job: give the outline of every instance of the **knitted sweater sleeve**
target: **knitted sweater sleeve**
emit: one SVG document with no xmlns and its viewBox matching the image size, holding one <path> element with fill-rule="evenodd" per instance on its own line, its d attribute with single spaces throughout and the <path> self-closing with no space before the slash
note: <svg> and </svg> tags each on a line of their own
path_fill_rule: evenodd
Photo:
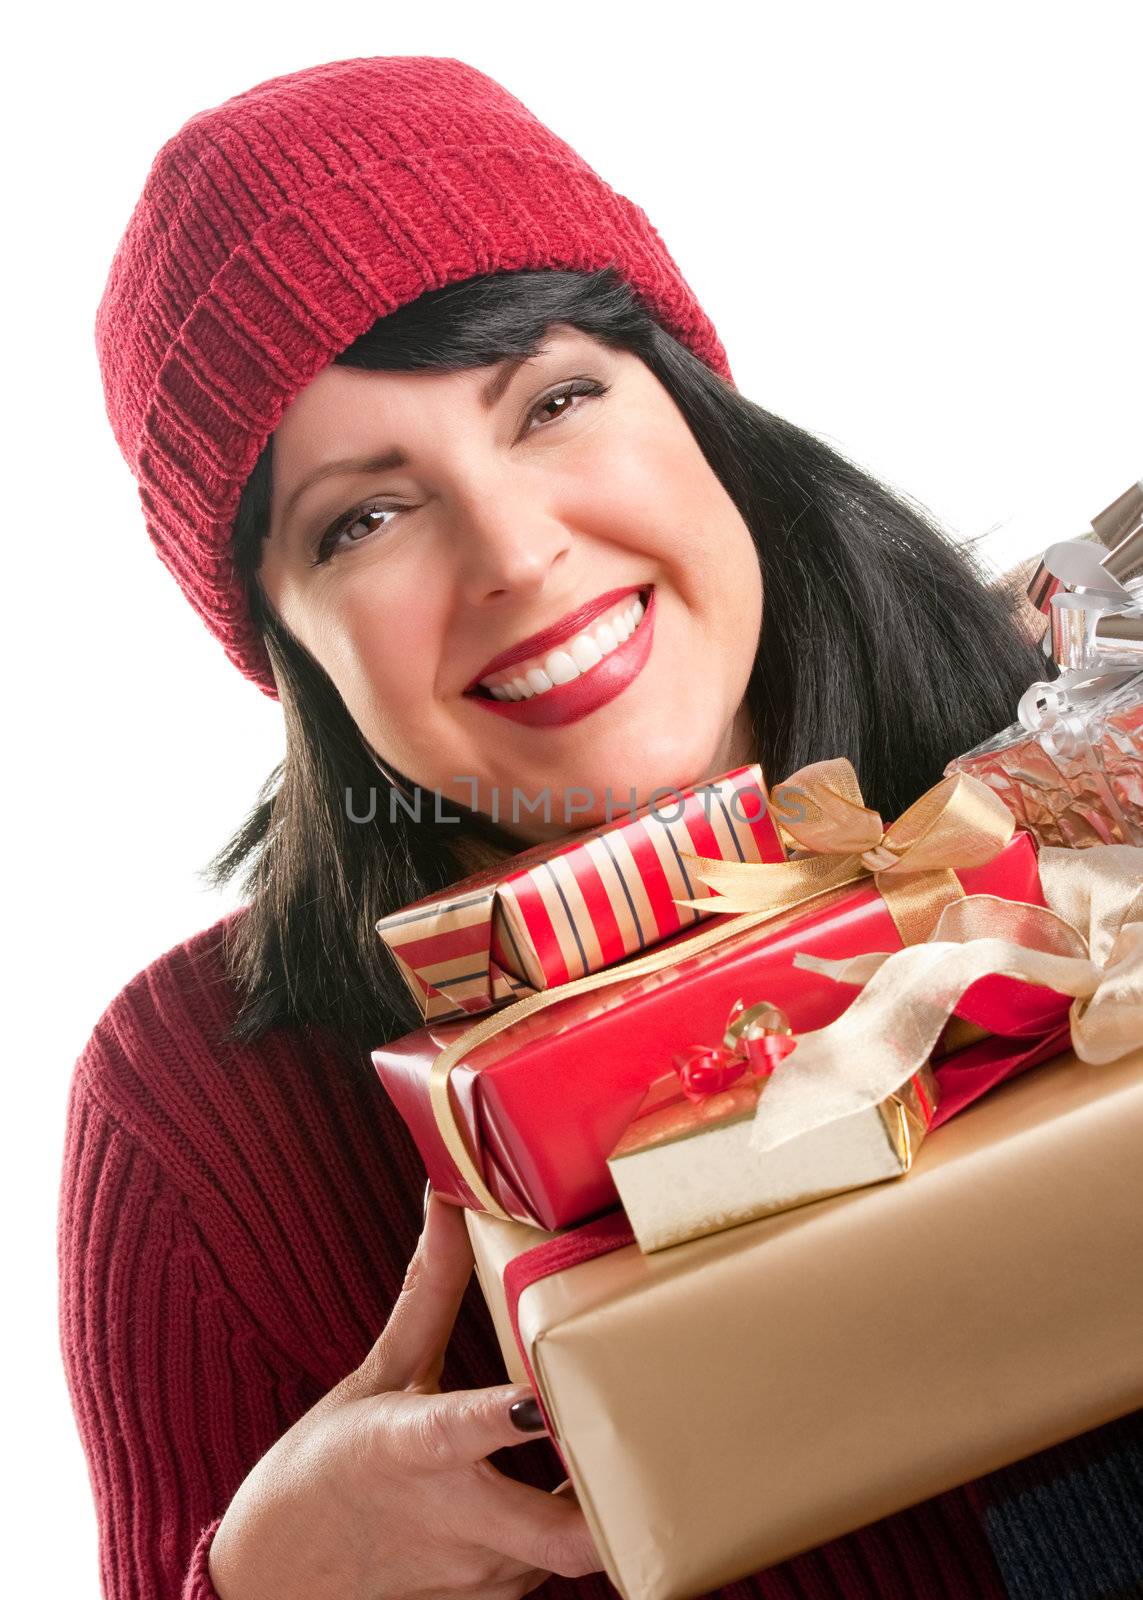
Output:
<svg viewBox="0 0 1143 1600">
<path fill-rule="evenodd" d="M 59 1223 L 60 1335 L 66 1376 L 88 1466 L 97 1514 L 101 1581 L 106 1600 L 217 1600 L 208 1568 L 210 1541 L 235 1490 L 261 1455 L 318 1396 L 310 1379 L 264 1339 L 209 1249 L 187 1203 L 150 1154 L 99 1102 L 80 1067 L 75 1074 L 69 1101 Z"/>
<path fill-rule="evenodd" d="M 59 1228 L 59 1309 L 62 1356 L 91 1479 L 98 1520 L 102 1592 L 111 1600 L 217 1600 L 208 1569 L 211 1535 L 249 1469 L 307 1406 L 306 1379 L 267 1347 L 208 1249 L 186 1203 L 150 1156 L 101 1106 L 78 1071 L 70 1095 Z"/>
</svg>

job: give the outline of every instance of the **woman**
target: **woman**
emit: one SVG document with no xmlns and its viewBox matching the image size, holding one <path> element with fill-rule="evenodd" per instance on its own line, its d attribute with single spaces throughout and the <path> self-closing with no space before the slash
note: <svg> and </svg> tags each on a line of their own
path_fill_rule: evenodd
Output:
<svg viewBox="0 0 1143 1600">
<path fill-rule="evenodd" d="M 112 267 L 96 326 L 110 421 L 134 473 L 157 550 L 236 664 L 283 704 L 288 752 L 257 808 L 215 864 L 219 879 L 244 871 L 250 904 L 157 960 L 118 996 L 98 1025 L 73 1077 L 61 1201 L 61 1338 L 96 1499 L 105 1594 L 231 1600 L 523 1593 L 610 1593 L 579 1509 L 564 1491 L 529 1391 L 505 1384 L 458 1212 L 432 1199 L 422 1220 L 422 1173 L 412 1144 L 369 1069 L 367 1048 L 418 1023 L 373 931 L 377 917 L 528 841 L 595 821 L 609 789 L 637 802 L 757 758 L 772 777 L 820 756 L 848 755 L 872 804 L 893 815 L 939 776 L 946 759 L 1001 725 L 1042 662 L 1002 598 L 920 514 L 826 447 L 737 394 L 716 334 L 648 220 L 496 83 L 450 58 L 365 58 L 272 79 L 191 120 L 160 150 Z M 740 1586 L 742 1595 L 1000 1595 L 1020 1537 L 986 1536 L 987 1479 L 821 1548 Z M 1042 1458 L 1061 1469 L 1111 1447 L 1104 1431 Z M 556 798 L 554 819 L 531 809 L 543 789 Z"/>
</svg>

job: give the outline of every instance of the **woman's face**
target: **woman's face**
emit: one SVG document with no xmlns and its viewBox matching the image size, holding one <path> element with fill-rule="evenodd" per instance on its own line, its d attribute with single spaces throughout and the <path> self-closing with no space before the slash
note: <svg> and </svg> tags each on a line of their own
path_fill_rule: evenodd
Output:
<svg viewBox="0 0 1143 1600">
<path fill-rule="evenodd" d="M 451 372 L 371 372 L 330 364 L 291 402 L 274 435 L 271 521 L 260 571 L 266 594 L 284 624 L 327 671 L 368 743 L 386 765 L 425 789 L 494 817 L 521 840 L 537 840 L 628 814 L 661 790 L 686 787 L 754 759 L 745 695 L 763 617 L 761 574 L 749 531 L 666 390 L 637 357 L 559 323 L 550 329 L 541 354 L 521 363 Z"/>
</svg>

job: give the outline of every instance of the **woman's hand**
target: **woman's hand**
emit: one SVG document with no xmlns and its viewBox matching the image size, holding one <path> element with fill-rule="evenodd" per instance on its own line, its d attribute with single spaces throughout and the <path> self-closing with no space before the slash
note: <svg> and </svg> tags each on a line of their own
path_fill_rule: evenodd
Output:
<svg viewBox="0 0 1143 1600">
<path fill-rule="evenodd" d="M 503 1476 L 484 1459 L 495 1450 L 536 1437 L 544 1428 L 529 1388 L 511 1385 L 441 1394 L 438 1389 L 446 1345 L 472 1268 L 472 1255 L 461 1211 L 433 1197 L 403 1288 L 388 1323 L 363 1363 L 298 1420 L 252 1469 L 232 1500 L 213 1539 L 208 1567 L 220 1600 L 407 1600 L 465 1594 L 505 1600 L 527 1594 L 554 1572 L 572 1578 L 600 1570 L 601 1563 L 574 1495 L 542 1491 Z"/>
</svg>

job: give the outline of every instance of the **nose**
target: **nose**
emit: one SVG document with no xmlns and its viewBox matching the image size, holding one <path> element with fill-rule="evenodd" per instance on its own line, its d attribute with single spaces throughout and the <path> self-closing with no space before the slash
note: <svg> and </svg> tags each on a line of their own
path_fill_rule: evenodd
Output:
<svg viewBox="0 0 1143 1600">
<path fill-rule="evenodd" d="M 466 499 L 456 530 L 459 559 L 459 589 L 469 605 L 481 606 L 512 598 L 526 598 L 541 591 L 554 568 L 568 556 L 572 536 L 534 492 L 521 485 L 509 488 L 500 474 L 495 486 Z"/>
</svg>

